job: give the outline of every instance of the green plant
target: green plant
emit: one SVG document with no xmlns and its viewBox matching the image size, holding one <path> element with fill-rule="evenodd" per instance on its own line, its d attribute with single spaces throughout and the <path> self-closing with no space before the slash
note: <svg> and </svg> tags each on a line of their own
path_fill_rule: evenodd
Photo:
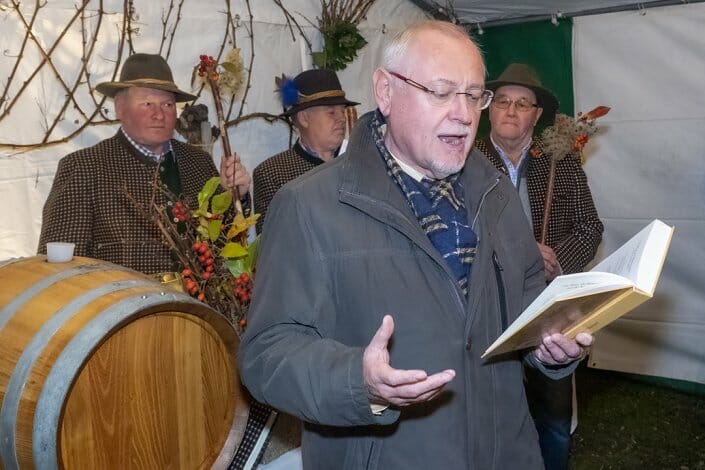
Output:
<svg viewBox="0 0 705 470">
<path fill-rule="evenodd" d="M 362 36 L 354 23 L 341 21 L 335 23 L 324 31 L 321 31 L 325 40 L 325 46 L 323 52 L 314 52 L 312 55 L 314 64 L 321 68 L 326 68 L 334 71 L 338 71 L 343 69 L 356 58 L 359 50 L 368 43 Z"/>
<path fill-rule="evenodd" d="M 232 210 L 233 202 L 232 192 L 227 191 L 219 192 L 220 177 L 213 177 L 207 181 L 197 197 L 197 208 L 192 208 L 183 200 L 170 201 L 166 206 L 154 206 L 152 212 L 156 223 L 178 260 L 180 271 L 162 278 L 162 282 L 176 282 L 183 291 L 207 304 L 227 317 L 240 332 L 245 326 L 245 313 L 249 305 L 259 242 L 258 238 L 251 243 L 245 242 L 247 231 L 257 222 L 258 214 L 245 217 L 241 212 Z"/>
</svg>

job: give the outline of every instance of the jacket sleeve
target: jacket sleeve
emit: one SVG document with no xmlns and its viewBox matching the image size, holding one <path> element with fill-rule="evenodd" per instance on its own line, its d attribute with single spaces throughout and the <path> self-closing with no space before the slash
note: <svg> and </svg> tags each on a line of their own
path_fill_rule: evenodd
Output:
<svg viewBox="0 0 705 470">
<path fill-rule="evenodd" d="M 50 192 L 44 206 L 42 224 L 38 249 L 38 253 L 46 253 L 46 244 L 52 241 L 75 243 L 74 256 L 94 257 L 93 236 L 93 178 L 89 170 L 80 164 L 79 155 L 70 155 L 60 160 Z"/>
<path fill-rule="evenodd" d="M 362 348 L 345 345 L 332 339 L 336 318 L 336 309 L 327 268 L 314 228 L 325 222 L 312 219 L 307 206 L 298 200 L 298 194 L 288 186 L 277 193 L 269 208 L 267 229 L 262 236 L 255 283 L 253 300 L 248 313 L 248 325 L 240 347 L 239 363 L 241 376 L 244 384 L 256 399 L 308 422 L 338 426 L 352 426 L 372 424 L 385 424 L 398 418 L 398 412 L 390 409 L 379 416 L 372 415 L 362 373 Z"/>
<path fill-rule="evenodd" d="M 256 167 L 253 173 L 253 189 L 254 209 L 256 214 L 260 214 L 256 227 L 256 231 L 259 235 L 262 231 L 265 217 L 273 197 L 277 190 L 277 185 L 268 174 L 266 167 L 261 165 Z"/>
<path fill-rule="evenodd" d="M 594 257 L 602 238 L 603 225 L 598 216 L 587 180 L 586 176 L 577 158 L 566 158 L 562 161 L 571 166 L 569 172 L 573 175 L 571 199 L 571 229 L 559 243 L 553 247 L 563 272 L 567 274 L 583 271 L 585 267 Z"/>
</svg>

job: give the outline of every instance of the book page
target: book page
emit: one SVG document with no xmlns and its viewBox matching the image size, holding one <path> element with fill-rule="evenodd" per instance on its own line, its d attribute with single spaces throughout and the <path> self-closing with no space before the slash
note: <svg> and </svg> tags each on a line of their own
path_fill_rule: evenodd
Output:
<svg viewBox="0 0 705 470">
<path fill-rule="evenodd" d="M 614 300 L 623 296 L 626 291 L 630 291 L 634 287 L 625 287 L 575 298 L 560 300 L 552 304 L 539 315 L 527 321 L 520 331 L 511 332 L 507 330 L 484 352 L 483 357 L 500 353 L 537 346 L 541 341 L 544 335 L 564 331 L 589 316 Z M 589 328 L 584 331 L 593 332 Z"/>
<path fill-rule="evenodd" d="M 547 287 L 504 332 L 497 341 L 510 336 L 523 327 L 551 305 L 559 301 L 577 298 L 601 292 L 612 291 L 632 286 L 631 282 L 627 279 L 612 273 L 602 272 L 584 272 L 558 276 Z"/>
<path fill-rule="evenodd" d="M 647 226 L 609 256 L 593 268 L 590 272 L 608 272 L 620 275 L 632 281 L 639 290 L 652 294 L 661 271 L 674 229 L 659 220 L 655 220 Z"/>
<path fill-rule="evenodd" d="M 655 220 L 589 272 L 558 276 L 497 339 L 484 353 L 484 357 L 540 344 L 543 334 L 558 331 L 573 335 L 583 331 L 595 332 L 631 310 L 652 296 L 661 271 L 674 229 L 659 220 Z"/>
</svg>

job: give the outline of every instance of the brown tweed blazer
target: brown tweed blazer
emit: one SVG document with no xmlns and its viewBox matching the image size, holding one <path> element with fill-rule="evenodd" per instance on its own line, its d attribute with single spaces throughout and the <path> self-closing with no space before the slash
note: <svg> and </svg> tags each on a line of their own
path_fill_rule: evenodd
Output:
<svg viewBox="0 0 705 470">
<path fill-rule="evenodd" d="M 127 140 L 119 130 L 116 135 L 93 146 L 70 154 L 60 160 L 53 184 L 43 210 L 43 220 L 38 251 L 45 254 L 47 242 L 54 241 L 72 242 L 76 244 L 75 255 L 101 259 L 149 274 L 170 271 L 174 268 L 169 248 L 164 243 L 157 227 L 142 214 L 128 198 L 127 193 L 143 207 L 149 210 L 152 196 L 160 206 L 167 201 L 162 192 L 153 193 L 153 182 L 158 180 L 156 162 L 139 153 Z M 210 155 L 189 145 L 172 139 L 172 145 L 176 158 L 184 199 L 195 208 L 196 197 L 208 178 L 219 175 Z"/>
<path fill-rule="evenodd" d="M 287 183 L 297 178 L 317 166 L 323 163 L 322 160 L 307 153 L 297 141 L 292 148 L 268 158 L 259 164 L 253 171 L 253 192 L 255 213 L 260 214 L 256 227 L 257 233 L 261 233 L 266 213 L 269 205 L 276 192 Z"/>
<path fill-rule="evenodd" d="M 581 271 L 593 258 L 602 239 L 603 225 L 598 216 L 588 184 L 587 179 L 578 159 L 571 154 L 557 162 L 553 196 L 546 240 L 546 244 L 554 250 L 563 272 L 567 274 Z M 537 156 L 528 155 L 530 159 L 527 170 L 527 187 L 531 209 L 535 240 L 540 240 L 540 235 L 550 162 L 549 157 L 544 153 L 540 139 L 534 139 L 531 152 Z M 475 142 L 475 147 L 487 156 L 499 170 L 508 175 L 508 171 L 489 138 Z"/>
</svg>

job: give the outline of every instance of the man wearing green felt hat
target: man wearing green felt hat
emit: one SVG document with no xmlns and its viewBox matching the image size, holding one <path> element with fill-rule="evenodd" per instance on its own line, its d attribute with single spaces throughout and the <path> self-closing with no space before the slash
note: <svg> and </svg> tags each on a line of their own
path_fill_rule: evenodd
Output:
<svg viewBox="0 0 705 470">
<path fill-rule="evenodd" d="M 219 174 L 209 154 L 172 138 L 177 118 L 177 103 L 194 100 L 195 96 L 179 89 L 174 81 L 172 71 L 163 57 L 153 54 L 136 53 L 127 58 L 122 68 L 119 80 L 101 83 L 96 87 L 97 91 L 114 100 L 115 114 L 121 125 L 115 135 L 92 146 L 72 153 L 61 159 L 43 211 L 43 220 L 38 252 L 44 253 L 48 242 L 56 241 L 76 243 L 75 254 L 104 260 L 150 274 L 174 270 L 172 253 L 162 240 L 158 227 L 144 215 L 143 209 L 149 210 L 152 201 L 165 206 L 169 198 L 185 200 L 195 207 L 197 194 L 208 179 Z M 240 194 L 248 194 L 250 177 L 236 156 L 223 156 L 220 167 L 221 185 L 225 188 L 238 187 Z M 160 191 L 155 183 L 160 184 L 168 191 Z"/>
</svg>

